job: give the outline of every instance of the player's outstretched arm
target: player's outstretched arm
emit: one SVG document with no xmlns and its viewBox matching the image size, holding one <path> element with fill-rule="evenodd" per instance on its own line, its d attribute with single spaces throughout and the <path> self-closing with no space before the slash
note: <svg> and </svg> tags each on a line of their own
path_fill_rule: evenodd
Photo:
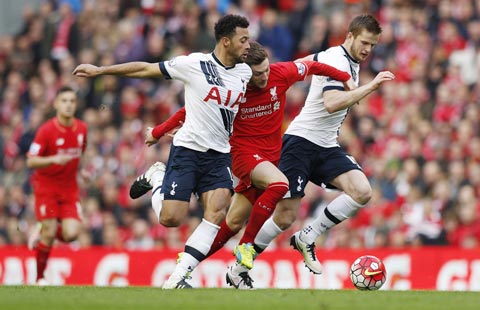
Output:
<svg viewBox="0 0 480 310">
<path fill-rule="evenodd" d="M 395 78 L 394 74 L 389 71 L 382 71 L 371 81 L 364 85 L 349 91 L 331 90 L 327 91 L 323 93 L 325 107 L 329 113 L 332 113 L 348 108 L 359 101 L 372 92 L 378 89 L 381 84 L 387 81 L 391 81 Z"/>
<path fill-rule="evenodd" d="M 107 66 L 97 66 L 90 64 L 81 64 L 74 69 L 73 74 L 80 77 L 95 77 L 101 75 L 113 75 L 129 77 L 134 78 L 142 78 L 159 77 L 163 76 L 163 75 L 159 67 L 158 63 L 137 62 L 131 62 L 127 63 L 119 64 Z"/>
<path fill-rule="evenodd" d="M 306 65 L 308 69 L 308 74 L 319 75 L 327 76 L 331 78 L 339 81 L 344 82 L 348 81 L 351 78 L 350 74 L 344 71 L 339 70 L 336 68 L 332 66 L 328 65 L 324 63 L 313 61 L 305 60 L 301 62 Z"/>
</svg>

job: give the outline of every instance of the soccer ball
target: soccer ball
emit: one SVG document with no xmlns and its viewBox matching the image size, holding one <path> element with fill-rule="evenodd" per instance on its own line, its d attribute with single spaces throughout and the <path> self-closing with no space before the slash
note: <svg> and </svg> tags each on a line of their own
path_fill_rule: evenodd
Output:
<svg viewBox="0 0 480 310">
<path fill-rule="evenodd" d="M 377 290 L 382 287 L 386 280 L 386 269 L 382 261 L 376 257 L 370 255 L 366 255 L 360 257 L 355 260 L 351 266 L 350 273 L 350 278 L 353 284 L 357 289 L 362 290 Z"/>
</svg>

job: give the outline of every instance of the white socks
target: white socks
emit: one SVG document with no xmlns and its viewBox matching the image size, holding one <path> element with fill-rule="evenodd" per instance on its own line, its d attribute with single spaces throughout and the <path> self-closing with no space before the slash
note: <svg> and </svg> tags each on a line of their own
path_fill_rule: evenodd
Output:
<svg viewBox="0 0 480 310">
<path fill-rule="evenodd" d="M 281 233 L 283 232 L 275 223 L 272 216 L 263 224 L 263 225 L 254 240 L 255 245 L 263 249 L 267 248 L 267 247 L 273 239 Z"/>
<path fill-rule="evenodd" d="M 193 232 L 185 244 L 185 250 L 180 260 L 175 269 L 174 274 L 181 277 L 192 271 L 205 257 L 208 253 L 220 227 L 202 218 L 202 221 Z"/>
<path fill-rule="evenodd" d="M 328 204 L 324 210 L 320 212 L 320 215 L 308 226 L 303 229 L 301 233 L 301 239 L 308 244 L 314 243 L 319 235 L 327 230 L 352 216 L 355 212 L 355 211 L 364 206 L 355 201 L 349 196 L 343 193 Z"/>
</svg>

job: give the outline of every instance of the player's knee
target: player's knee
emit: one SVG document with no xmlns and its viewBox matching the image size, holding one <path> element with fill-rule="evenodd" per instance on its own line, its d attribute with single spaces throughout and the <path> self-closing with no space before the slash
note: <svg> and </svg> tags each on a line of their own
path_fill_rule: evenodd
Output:
<svg viewBox="0 0 480 310">
<path fill-rule="evenodd" d="M 56 236 L 57 226 L 44 223 L 42 224 L 41 233 L 41 238 L 44 240 L 54 240 Z"/>
<path fill-rule="evenodd" d="M 351 196 L 356 202 L 362 205 L 366 205 L 370 200 L 372 195 L 372 189 L 369 184 L 366 184 L 362 186 L 357 188 Z"/>
<path fill-rule="evenodd" d="M 189 206 L 189 202 L 169 201 L 164 201 L 163 206 L 160 212 L 159 221 L 160 224 L 166 227 L 176 227 L 180 226 L 188 215 Z"/>
<path fill-rule="evenodd" d="M 236 233 L 240 231 L 245 223 L 245 221 L 243 218 L 237 217 L 233 217 L 231 218 L 227 218 L 227 224 L 231 231 Z"/>
<path fill-rule="evenodd" d="M 181 225 L 182 219 L 174 215 L 170 214 L 161 214 L 159 222 L 162 225 L 166 227 L 177 227 Z"/>
<path fill-rule="evenodd" d="M 226 208 L 222 208 L 224 209 L 206 210 L 205 209 L 204 216 L 205 220 L 206 220 L 216 225 L 220 225 L 222 223 L 226 216 L 227 211 Z"/>
<path fill-rule="evenodd" d="M 289 228 L 295 222 L 296 218 L 296 214 L 297 213 L 292 210 L 286 210 L 276 215 L 274 215 L 274 221 L 281 230 L 285 230 Z"/>
<path fill-rule="evenodd" d="M 42 230 L 41 234 L 41 238 L 44 240 L 49 240 L 53 241 L 54 240 L 56 236 L 56 232 L 51 230 Z"/>
<path fill-rule="evenodd" d="M 62 236 L 65 242 L 69 242 L 73 241 L 77 239 L 79 234 L 78 232 L 64 232 L 63 231 Z"/>
</svg>

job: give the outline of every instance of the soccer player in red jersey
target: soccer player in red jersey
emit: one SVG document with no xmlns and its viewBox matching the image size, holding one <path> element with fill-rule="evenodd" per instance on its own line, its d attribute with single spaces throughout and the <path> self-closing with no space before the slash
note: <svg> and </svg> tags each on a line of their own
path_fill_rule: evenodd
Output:
<svg viewBox="0 0 480 310">
<path fill-rule="evenodd" d="M 233 134 L 230 139 L 232 159 L 232 170 L 234 175 L 239 178 L 239 183 L 235 188 L 235 193 L 226 217 L 207 256 L 212 255 L 240 230 L 248 218 L 248 224 L 239 246 L 236 247 L 234 252 L 238 259 L 246 255 L 254 255 L 252 244 L 257 232 L 273 212 L 277 203 L 288 191 L 288 180 L 277 167 L 280 158 L 283 120 L 286 101 L 286 93 L 290 86 L 311 74 L 327 76 L 345 83 L 347 87 L 354 87 L 349 74 L 322 63 L 313 61 L 269 63 L 266 51 L 261 45 L 255 42 L 251 42 L 246 62 L 252 69 L 252 77 L 248 85 L 245 100 L 240 106 L 234 122 Z M 145 143 L 150 146 L 156 143 L 160 137 L 181 124 L 185 116 L 185 110 L 181 109 L 164 123 L 154 128 L 147 128 L 145 135 Z M 229 273 L 226 281 L 237 288 L 252 288 L 251 280 L 246 272 L 238 278 Z M 152 201 L 152 205 L 158 205 L 159 201 Z M 154 193 L 158 192 L 158 188 L 153 188 Z"/>
<path fill-rule="evenodd" d="M 37 277 L 37 284 L 47 284 L 44 273 L 54 240 L 69 242 L 74 240 L 78 237 L 81 226 L 80 216 L 81 208 L 79 201 L 79 188 L 77 182 L 77 176 L 81 155 L 85 151 L 87 140 L 87 128 L 86 124 L 74 116 L 77 105 L 77 96 L 71 87 L 62 87 L 58 91 L 54 100 L 54 107 L 56 111 L 56 116 L 46 122 L 39 128 L 27 154 L 27 167 L 35 169 L 31 179 L 35 197 L 35 210 L 36 216 L 41 225 L 35 235 L 31 236 L 30 247 L 36 249 Z M 86 172 L 82 171 L 83 176 L 88 177 Z"/>
</svg>

